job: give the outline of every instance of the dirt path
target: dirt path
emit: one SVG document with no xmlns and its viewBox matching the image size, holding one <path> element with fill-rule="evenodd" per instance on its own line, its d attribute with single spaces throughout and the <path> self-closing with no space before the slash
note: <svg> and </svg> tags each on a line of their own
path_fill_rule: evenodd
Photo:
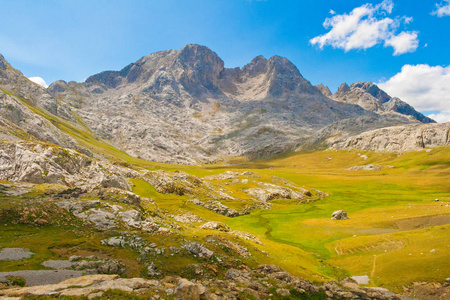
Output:
<svg viewBox="0 0 450 300">
<path fill-rule="evenodd" d="M 374 256 L 373 265 L 371 273 L 370 278 L 374 278 L 374 276 L 376 269 L 376 261 L 378 256 Z"/>
</svg>

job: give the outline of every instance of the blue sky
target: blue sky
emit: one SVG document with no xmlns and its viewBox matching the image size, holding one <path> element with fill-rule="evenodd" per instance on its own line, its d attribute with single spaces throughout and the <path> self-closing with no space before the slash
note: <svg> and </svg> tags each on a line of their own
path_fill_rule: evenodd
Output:
<svg viewBox="0 0 450 300">
<path fill-rule="evenodd" d="M 47 1 L 1 0 L 2 14 L 0 21 L 0 51 L 10 63 L 29 77 L 40 76 L 49 84 L 57 79 L 82 81 L 91 75 L 106 70 L 117 70 L 145 55 L 161 50 L 182 48 L 185 44 L 196 43 L 208 46 L 224 60 L 226 67 L 241 67 L 260 54 L 269 57 L 275 54 L 286 57 L 298 67 L 303 76 L 314 84 L 325 83 L 333 92 L 342 82 L 369 81 L 379 83 L 393 96 L 398 96 L 423 111 L 433 111 L 450 116 L 450 58 L 450 9 L 448 0 L 323 0 L 268 0 L 264 1 L 234 0 L 200 0 L 120 1 L 116 0 L 76 1 Z M 358 17 L 357 12 L 365 9 L 366 14 Z M 329 26 L 325 29 L 324 24 L 327 17 Z"/>
</svg>

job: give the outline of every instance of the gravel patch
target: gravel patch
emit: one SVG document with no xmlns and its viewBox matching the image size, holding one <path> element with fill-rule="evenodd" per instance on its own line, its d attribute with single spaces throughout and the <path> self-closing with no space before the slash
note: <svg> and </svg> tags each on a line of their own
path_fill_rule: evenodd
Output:
<svg viewBox="0 0 450 300">
<path fill-rule="evenodd" d="M 29 250 L 30 249 L 18 248 L 4 248 L 0 250 L 0 260 L 12 261 L 25 259 L 26 258 L 30 258 L 34 253 Z"/>
<path fill-rule="evenodd" d="M 83 275 L 83 271 L 63 270 L 23 270 L 25 271 L 0 272 L 0 283 L 1 281 L 5 282 L 7 280 L 6 277 L 11 276 L 15 276 L 24 278 L 26 282 L 26 286 L 36 286 L 41 285 L 56 284 L 68 279 L 73 278 L 80 277 Z"/>
</svg>

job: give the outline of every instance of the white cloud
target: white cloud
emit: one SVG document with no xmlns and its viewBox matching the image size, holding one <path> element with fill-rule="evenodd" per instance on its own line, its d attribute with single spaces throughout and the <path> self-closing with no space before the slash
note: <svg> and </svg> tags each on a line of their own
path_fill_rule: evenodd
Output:
<svg viewBox="0 0 450 300">
<path fill-rule="evenodd" d="M 331 15 L 335 15 L 337 13 L 333 10 L 331 8 L 329 12 Z"/>
<path fill-rule="evenodd" d="M 47 88 L 48 86 L 43 78 L 39 77 L 29 77 L 28 79 L 33 82 L 42 86 L 43 87 Z"/>
<path fill-rule="evenodd" d="M 402 32 L 396 36 L 392 36 L 392 37 L 385 41 L 385 46 L 392 46 L 394 49 L 394 56 L 402 54 L 409 52 L 413 52 L 418 48 L 419 42 L 417 38 L 419 34 L 415 31 L 413 32 Z"/>
<path fill-rule="evenodd" d="M 443 123 L 450 122 L 450 111 L 444 111 L 434 114 L 430 114 L 427 116 L 439 123 Z"/>
<path fill-rule="evenodd" d="M 346 52 L 353 49 L 367 49 L 384 42 L 384 47 L 394 47 L 394 55 L 398 55 L 409 52 L 414 52 L 417 48 L 419 43 L 417 31 L 403 31 L 397 34 L 399 27 L 403 24 L 411 23 L 413 18 L 404 16 L 402 17 L 390 18 L 386 16 L 391 14 L 394 6 L 392 0 L 384 0 L 383 2 L 375 6 L 369 3 L 353 9 L 350 13 L 341 15 L 337 14 L 332 17 L 326 19 L 323 25 L 326 29 L 331 29 L 326 34 L 315 37 L 309 41 L 313 45 L 318 45 L 321 49 L 325 46 L 329 45 L 335 48 L 344 49 Z"/>
<path fill-rule="evenodd" d="M 417 65 L 403 65 L 401 71 L 386 81 L 378 83 L 378 86 L 392 96 L 397 97 L 405 101 L 420 111 L 439 111 L 440 113 L 428 115 L 437 121 L 449 121 L 450 111 L 450 65 L 446 67 L 438 66 L 432 66 L 425 64 Z"/>
<path fill-rule="evenodd" d="M 450 16 L 450 0 L 445 0 L 440 4 L 436 3 L 435 6 L 436 6 L 436 10 L 432 12 L 433 15 L 437 15 L 438 17 L 449 16 Z M 444 1 L 445 2 L 447 3 L 445 5 Z"/>
</svg>

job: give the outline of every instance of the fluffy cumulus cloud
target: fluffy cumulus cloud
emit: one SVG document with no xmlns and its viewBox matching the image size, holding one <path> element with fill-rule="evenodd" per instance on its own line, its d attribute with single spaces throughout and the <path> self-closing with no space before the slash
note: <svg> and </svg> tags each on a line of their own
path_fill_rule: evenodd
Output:
<svg viewBox="0 0 450 300">
<path fill-rule="evenodd" d="M 330 29 L 326 34 L 315 37 L 309 41 L 313 45 L 318 45 L 321 49 L 327 45 L 347 51 L 354 49 L 367 49 L 379 44 L 383 43 L 385 47 L 393 47 L 394 51 L 394 55 L 398 55 L 415 51 L 419 44 L 417 31 L 399 31 L 400 26 L 411 22 L 413 18 L 407 17 L 400 17 L 390 18 L 394 5 L 392 0 L 385 0 L 376 6 L 369 3 L 355 8 L 349 14 L 336 14 L 331 17 L 326 19 L 323 25 L 326 29 Z"/>
<path fill-rule="evenodd" d="M 28 79 L 33 82 L 38 84 L 46 88 L 48 87 L 48 86 L 43 78 L 39 77 L 29 77 Z"/>
<path fill-rule="evenodd" d="M 425 64 L 417 65 L 403 65 L 401 71 L 386 81 L 378 83 L 379 87 L 392 96 L 398 97 L 410 104 L 420 111 L 438 111 L 438 113 L 431 114 L 429 116 L 439 122 L 450 122 L 450 65 L 446 67 L 438 66 L 432 66 Z"/>
<path fill-rule="evenodd" d="M 437 15 L 439 17 L 450 16 L 450 0 L 445 0 L 441 3 L 436 3 L 436 10 L 432 12 L 433 15 Z"/>
</svg>

